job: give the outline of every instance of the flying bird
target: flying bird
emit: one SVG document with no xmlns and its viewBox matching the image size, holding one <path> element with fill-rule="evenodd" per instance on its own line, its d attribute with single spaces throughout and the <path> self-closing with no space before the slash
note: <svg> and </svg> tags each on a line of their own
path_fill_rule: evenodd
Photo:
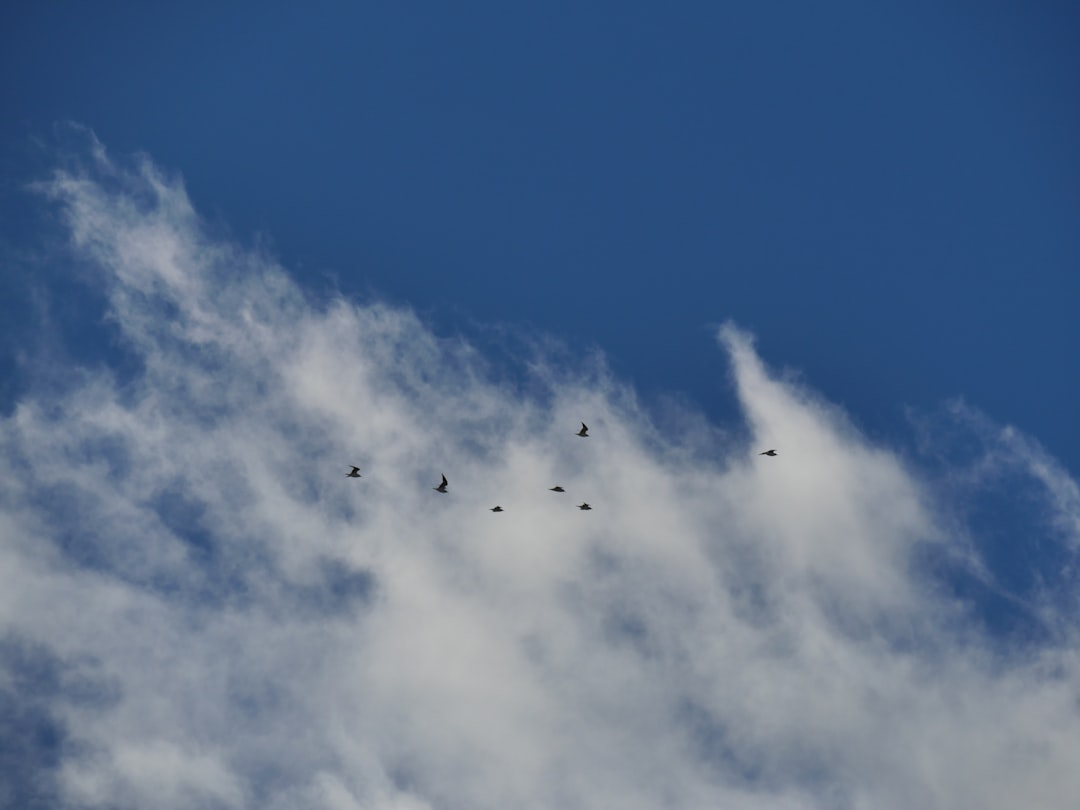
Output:
<svg viewBox="0 0 1080 810">
<path fill-rule="evenodd" d="M 448 482 L 444 473 L 441 477 L 441 482 L 439 486 L 432 488 L 436 491 L 444 494 L 447 492 Z"/>
<path fill-rule="evenodd" d="M 761 455 L 771 456 L 775 456 L 777 455 L 777 451 L 775 449 L 771 449 L 758 454 Z"/>
<path fill-rule="evenodd" d="M 586 424 L 582 421 L 582 426 L 580 430 L 576 434 L 577 436 L 582 437 L 588 437 L 588 428 Z"/>
<path fill-rule="evenodd" d="M 557 485 L 549 489 L 549 491 L 557 492 L 558 493 L 562 493 L 566 491 L 560 486 Z"/>
<path fill-rule="evenodd" d="M 359 472 L 358 467 L 351 465 L 351 472 L 344 474 L 348 477 L 353 478 L 358 478 L 362 477 Z"/>
<path fill-rule="evenodd" d="M 503 512 L 504 510 L 501 506 L 497 505 L 496 506 L 490 509 L 489 511 L 496 512 Z"/>
<path fill-rule="evenodd" d="M 580 505 L 578 505 L 579 510 L 588 511 L 592 509 L 592 507 L 586 502 L 584 502 Z"/>
</svg>

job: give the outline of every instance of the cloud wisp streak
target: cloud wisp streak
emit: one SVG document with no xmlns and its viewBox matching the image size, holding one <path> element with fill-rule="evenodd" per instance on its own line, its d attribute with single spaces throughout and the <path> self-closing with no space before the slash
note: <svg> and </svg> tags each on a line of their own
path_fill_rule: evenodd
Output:
<svg viewBox="0 0 1080 810">
<path fill-rule="evenodd" d="M 4 760 L 4 795 L 26 806 L 286 808 L 751 808 L 1066 807 L 1080 792 L 1080 664 L 1074 623 L 1055 612 L 1052 641 L 1021 653 L 983 628 L 925 563 L 962 546 L 969 563 L 979 553 L 916 466 L 864 437 L 839 408 L 765 366 L 747 334 L 730 325 L 719 333 L 746 422 L 742 440 L 693 430 L 663 435 L 627 388 L 601 370 L 566 370 L 538 355 L 531 371 L 540 394 L 499 385 L 469 344 L 437 337 L 409 312 L 380 304 L 313 301 L 268 257 L 210 234 L 179 183 L 145 159 L 127 166 L 97 148 L 80 169 L 65 169 L 40 186 L 66 224 L 74 260 L 94 266 L 107 297 L 109 329 L 135 363 L 130 373 L 69 365 L 64 384 L 32 388 L 0 426 L 0 698 L 5 752 L 16 736 L 38 741 Z M 1075 557 L 1076 484 L 1031 442 L 1013 433 L 993 444 L 1041 482 L 1062 560 Z M 443 472 L 451 480 L 448 494 L 431 492 Z M 591 427 L 587 442 L 573 435 L 583 418 Z"/>
</svg>

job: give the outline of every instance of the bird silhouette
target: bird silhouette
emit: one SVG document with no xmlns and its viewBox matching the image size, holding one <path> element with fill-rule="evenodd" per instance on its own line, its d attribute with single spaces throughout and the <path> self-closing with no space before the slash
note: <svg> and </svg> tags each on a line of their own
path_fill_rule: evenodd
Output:
<svg viewBox="0 0 1080 810">
<path fill-rule="evenodd" d="M 439 486 L 432 488 L 436 491 L 444 494 L 447 492 L 448 482 L 444 473 L 441 478 L 442 478 L 441 482 Z"/>
<path fill-rule="evenodd" d="M 582 421 L 582 426 L 580 430 L 576 434 L 577 436 L 582 437 L 588 437 L 588 428 L 586 424 Z"/>
<path fill-rule="evenodd" d="M 351 472 L 344 474 L 348 477 L 353 478 L 358 478 L 362 477 L 359 472 L 358 467 L 351 465 Z"/>
<path fill-rule="evenodd" d="M 489 511 L 496 512 L 501 512 L 505 511 L 501 506 L 497 505 L 496 506 L 490 509 Z"/>
<path fill-rule="evenodd" d="M 558 492 L 556 493 L 561 493 L 565 492 L 564 488 L 558 485 L 548 489 L 550 490 L 548 491 Z"/>
<path fill-rule="evenodd" d="M 777 455 L 777 451 L 775 449 L 771 449 L 758 454 L 761 455 L 771 456 L 775 456 Z"/>
<path fill-rule="evenodd" d="M 588 511 L 592 509 L 592 507 L 586 502 L 584 502 L 580 505 L 578 505 L 579 510 Z"/>
</svg>

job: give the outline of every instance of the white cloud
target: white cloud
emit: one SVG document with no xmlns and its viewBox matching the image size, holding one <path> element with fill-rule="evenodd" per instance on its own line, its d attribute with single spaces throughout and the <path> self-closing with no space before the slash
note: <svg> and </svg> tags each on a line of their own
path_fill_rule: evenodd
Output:
<svg viewBox="0 0 1080 810">
<path fill-rule="evenodd" d="M 64 217 L 76 259 L 98 266 L 116 333 L 140 363 L 133 375 L 69 367 L 65 389 L 30 392 L 0 427 L 0 631 L 12 643 L 40 647 L 58 686 L 34 687 L 28 664 L 9 663 L 0 690 L 38 702 L 64 735 L 55 764 L 40 767 L 73 806 L 400 808 L 912 807 L 1069 807 L 1080 792 L 1080 674 L 1074 625 L 1057 613 L 1054 641 L 1020 654 L 980 624 L 925 563 L 927 554 L 973 553 L 971 539 L 921 468 L 865 438 L 836 406 L 764 366 L 747 335 L 731 325 L 719 334 L 746 419 L 745 442 L 718 433 L 661 435 L 628 389 L 601 370 L 564 370 L 541 354 L 531 359 L 538 395 L 494 383 L 474 348 L 436 336 L 409 312 L 378 304 L 311 301 L 270 258 L 209 236 L 177 181 L 143 160 L 130 168 L 113 162 L 98 147 L 84 169 L 61 172 L 41 187 Z M 1041 483 L 1055 543 L 1072 559 L 1079 512 L 1076 483 L 1036 444 L 1012 431 L 997 444 Z M 431 492 L 443 471 L 451 480 L 447 496 Z M 582 418 L 591 425 L 590 439 L 572 436 Z M 343 477 L 354 462 L 365 478 Z"/>
</svg>

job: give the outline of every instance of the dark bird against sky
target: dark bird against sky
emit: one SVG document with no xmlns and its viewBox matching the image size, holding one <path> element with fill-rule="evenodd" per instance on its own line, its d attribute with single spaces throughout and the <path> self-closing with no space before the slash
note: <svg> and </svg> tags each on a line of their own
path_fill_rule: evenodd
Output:
<svg viewBox="0 0 1080 810">
<path fill-rule="evenodd" d="M 358 467 L 350 465 L 352 470 L 348 473 L 346 473 L 346 477 L 354 478 L 358 478 L 362 477 L 359 472 Z"/>
<path fill-rule="evenodd" d="M 581 428 L 576 434 L 577 436 L 582 437 L 588 437 L 588 427 L 583 421 Z"/>
<path fill-rule="evenodd" d="M 447 492 L 448 482 L 444 473 L 441 477 L 441 482 L 439 486 L 432 488 L 436 491 L 444 494 Z"/>
<path fill-rule="evenodd" d="M 773 456 L 777 456 L 777 451 L 775 449 L 771 449 L 766 451 L 759 453 L 759 455 Z"/>
</svg>

